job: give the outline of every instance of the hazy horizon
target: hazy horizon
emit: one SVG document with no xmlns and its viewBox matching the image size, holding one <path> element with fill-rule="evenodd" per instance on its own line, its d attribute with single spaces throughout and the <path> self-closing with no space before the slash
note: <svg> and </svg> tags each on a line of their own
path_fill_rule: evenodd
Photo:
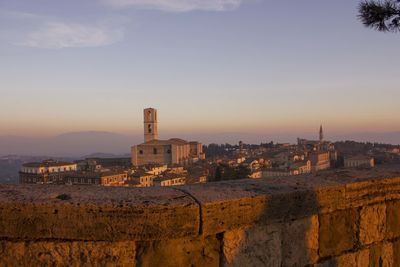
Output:
<svg viewBox="0 0 400 267">
<path fill-rule="evenodd" d="M 90 132 L 81 132 L 69 133 L 48 137 L 32 137 L 0 136 L 0 156 L 13 155 L 40 156 L 63 157 L 83 157 L 95 153 L 103 153 L 117 155 L 128 155 L 130 151 L 130 146 L 143 142 L 143 136 L 139 133 L 132 135 L 125 135 L 117 133 L 92 131 Z M 184 133 L 176 134 L 167 132 L 160 135 L 160 139 L 176 137 L 184 138 L 190 140 L 197 140 L 206 144 L 214 143 L 221 144 L 236 144 L 240 141 L 251 144 L 258 144 L 272 141 L 282 143 L 288 142 L 295 143 L 297 137 L 317 140 L 317 134 L 309 132 L 296 134 L 282 133 L 278 135 L 265 134 L 261 135 L 243 132 L 206 134 L 192 133 Z M 326 134 L 326 140 L 335 141 L 344 141 L 348 140 L 364 142 L 368 141 L 380 143 L 387 143 L 395 145 L 400 145 L 400 132 L 392 132 L 390 133 L 356 133 L 344 135 L 339 133 L 335 134 Z"/>
<path fill-rule="evenodd" d="M 39 5 L 33 1 L 21 0 L 4 0 L 0 5 L 0 94 L 0 136 L 52 137 L 66 132 L 97 131 L 114 132 L 126 135 L 140 134 L 142 125 L 142 109 L 150 106 L 159 109 L 160 135 L 204 137 L 204 141 L 210 141 L 213 134 L 228 133 L 246 133 L 262 140 L 262 136 L 293 136 L 316 132 L 321 122 L 326 128 L 326 136 L 349 135 L 356 133 L 387 133 L 400 131 L 398 101 L 400 94 L 398 87 L 398 35 L 384 34 L 364 28 L 357 18 L 357 1 L 344 0 L 325 2 L 313 0 L 299 2 L 293 1 L 246 0 L 163 1 L 75 0 L 60 2 L 44 0 Z"/>
</svg>

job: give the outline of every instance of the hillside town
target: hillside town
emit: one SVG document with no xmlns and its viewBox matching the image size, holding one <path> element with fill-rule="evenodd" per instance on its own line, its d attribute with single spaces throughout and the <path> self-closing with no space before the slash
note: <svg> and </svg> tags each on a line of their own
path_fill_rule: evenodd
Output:
<svg viewBox="0 0 400 267">
<path fill-rule="evenodd" d="M 240 141 L 237 145 L 219 145 L 215 144 L 205 145 L 195 141 L 189 142 L 179 138 L 174 138 L 167 140 L 158 140 L 158 129 L 157 110 L 152 108 L 144 109 L 144 143 L 132 146 L 130 158 L 90 158 L 69 162 L 49 159 L 39 162 L 23 163 L 19 173 L 19 182 L 30 184 L 56 184 L 79 185 L 121 186 L 130 187 L 174 186 L 237 179 L 253 179 L 302 175 L 343 168 L 372 168 L 377 164 L 400 162 L 400 147 L 396 146 L 367 143 L 360 143 L 348 141 L 334 143 L 324 139 L 324 132 L 321 124 L 317 140 L 298 139 L 297 144 L 281 143 L 263 143 L 259 145 L 246 144 Z"/>
</svg>

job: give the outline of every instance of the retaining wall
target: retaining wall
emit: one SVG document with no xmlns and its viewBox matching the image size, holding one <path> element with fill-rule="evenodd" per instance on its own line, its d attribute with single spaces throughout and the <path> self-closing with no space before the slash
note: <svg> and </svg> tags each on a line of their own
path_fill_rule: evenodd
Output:
<svg viewBox="0 0 400 267">
<path fill-rule="evenodd" d="M 346 170 L 322 172 L 317 175 L 249 180 L 242 180 L 167 188 L 111 188 L 92 186 L 8 185 L 0 185 L 0 266 L 255 266 L 359 266 L 400 266 L 400 167 L 388 166 L 365 170 Z"/>
</svg>

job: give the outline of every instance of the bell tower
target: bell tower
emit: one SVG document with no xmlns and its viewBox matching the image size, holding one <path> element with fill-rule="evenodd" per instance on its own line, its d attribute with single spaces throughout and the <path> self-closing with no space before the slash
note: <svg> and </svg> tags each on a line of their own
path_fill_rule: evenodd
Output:
<svg viewBox="0 0 400 267">
<path fill-rule="evenodd" d="M 321 124 L 319 132 L 319 141 L 322 142 L 324 138 L 323 127 L 322 129 L 322 124 Z"/>
<path fill-rule="evenodd" d="M 153 108 L 148 108 L 144 109 L 144 141 L 146 142 L 159 139 L 158 138 L 157 118 L 157 110 Z"/>
</svg>

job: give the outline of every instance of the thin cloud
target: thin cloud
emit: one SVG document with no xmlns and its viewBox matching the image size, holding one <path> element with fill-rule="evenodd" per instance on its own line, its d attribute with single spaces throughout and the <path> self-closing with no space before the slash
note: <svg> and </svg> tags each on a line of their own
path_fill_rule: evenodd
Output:
<svg viewBox="0 0 400 267">
<path fill-rule="evenodd" d="M 243 0 L 100 0 L 105 4 L 116 8 L 120 8 L 133 7 L 145 9 L 153 9 L 172 12 L 187 12 L 196 10 L 209 11 L 226 11 L 233 10 L 237 8 L 242 4 Z"/>
<path fill-rule="evenodd" d="M 120 41 L 123 37 L 123 32 L 119 29 L 113 29 L 103 26 L 96 26 L 73 23 L 51 22 L 46 24 L 41 29 L 28 33 L 24 41 L 18 44 L 25 46 L 37 48 L 52 49 L 87 47 L 97 47 L 109 45 Z"/>
<path fill-rule="evenodd" d="M 0 9 L 0 17 L 4 19 L 23 19 L 25 20 L 30 19 L 32 20 L 39 19 L 43 18 L 43 16 L 27 12 L 13 11 L 8 10 Z"/>
<path fill-rule="evenodd" d="M 70 21 L 67 17 L 66 20 L 52 16 L 2 9 L 0 7 L 0 40 L 15 45 L 37 48 L 50 49 L 75 48 L 82 47 L 97 47 L 110 45 L 120 41 L 124 38 L 124 25 L 128 23 L 129 19 L 123 16 L 114 16 L 103 18 L 97 21 L 79 22 Z"/>
</svg>

